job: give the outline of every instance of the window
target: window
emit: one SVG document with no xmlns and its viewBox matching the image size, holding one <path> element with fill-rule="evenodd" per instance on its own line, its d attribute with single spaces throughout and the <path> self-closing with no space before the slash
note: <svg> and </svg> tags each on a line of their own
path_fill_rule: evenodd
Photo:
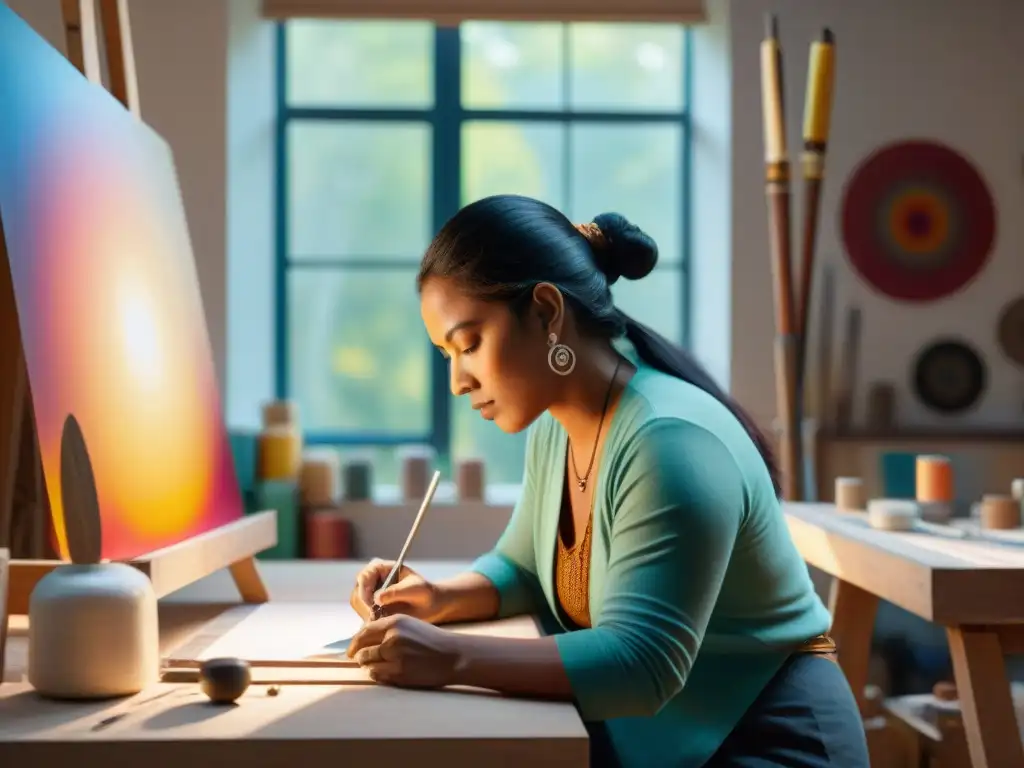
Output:
<svg viewBox="0 0 1024 768">
<path fill-rule="evenodd" d="M 686 342 L 688 91 L 687 30 L 680 25 L 471 22 L 452 29 L 416 21 L 309 21 L 287 21 L 278 30 L 276 390 L 298 401 L 308 441 L 373 452 L 377 482 L 394 483 L 398 474 L 397 448 L 408 443 L 433 445 L 443 465 L 464 456 L 484 458 L 489 482 L 516 483 L 522 475 L 525 435 L 507 436 L 449 393 L 446 362 L 431 347 L 421 323 L 414 282 L 419 260 L 434 232 L 464 204 L 497 192 L 520 193 L 546 200 L 580 223 L 608 210 L 623 212 L 655 237 L 662 253 L 656 276 L 637 282 L 622 281 L 612 288 L 620 308 L 679 342 Z"/>
</svg>

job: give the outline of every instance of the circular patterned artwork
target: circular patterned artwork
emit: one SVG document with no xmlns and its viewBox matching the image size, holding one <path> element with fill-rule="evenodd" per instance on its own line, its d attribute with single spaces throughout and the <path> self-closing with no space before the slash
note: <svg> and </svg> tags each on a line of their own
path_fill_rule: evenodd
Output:
<svg viewBox="0 0 1024 768">
<path fill-rule="evenodd" d="M 931 301 L 945 297 L 964 287 L 982 270 L 990 255 L 995 240 L 996 214 L 993 199 L 981 175 L 964 157 L 944 145 L 925 141 L 908 141 L 885 146 L 869 156 L 854 172 L 843 194 L 841 230 L 849 260 L 860 276 L 878 291 L 896 300 Z"/>
<path fill-rule="evenodd" d="M 987 373 L 985 365 L 979 355 L 964 342 L 946 339 L 934 342 L 923 349 L 916 359 L 913 370 L 913 385 L 916 395 L 927 407 L 945 414 L 953 414 L 969 409 L 978 402 L 986 386 Z"/>
<path fill-rule="evenodd" d="M 998 328 L 998 342 L 1005 355 L 1014 362 L 1020 365 L 1024 365 L 1024 297 L 1020 297 L 1007 304 L 1003 309 L 1000 316 Z"/>
</svg>

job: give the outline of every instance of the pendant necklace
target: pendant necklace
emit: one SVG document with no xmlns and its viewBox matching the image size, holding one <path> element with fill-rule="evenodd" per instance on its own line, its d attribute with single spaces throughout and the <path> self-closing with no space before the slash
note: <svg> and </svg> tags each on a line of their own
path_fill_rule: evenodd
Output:
<svg viewBox="0 0 1024 768">
<path fill-rule="evenodd" d="M 568 444 L 571 464 L 575 476 L 578 489 L 581 493 L 585 491 L 592 471 L 603 425 L 607 412 L 615 382 L 622 362 L 621 356 L 617 363 L 607 390 L 599 422 L 598 429 L 586 473 L 581 477 L 577 470 L 571 439 Z"/>
</svg>

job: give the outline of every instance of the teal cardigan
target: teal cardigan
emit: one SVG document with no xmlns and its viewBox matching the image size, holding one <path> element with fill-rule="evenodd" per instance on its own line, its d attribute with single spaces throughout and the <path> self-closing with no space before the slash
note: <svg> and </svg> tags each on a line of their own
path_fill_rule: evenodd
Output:
<svg viewBox="0 0 1024 768">
<path fill-rule="evenodd" d="M 572 631 L 561 620 L 554 585 L 554 558 L 566 462 L 567 435 L 548 413 L 529 428 L 523 492 L 495 549 L 475 561 L 473 570 L 486 576 L 499 590 L 501 616 L 533 613 L 551 626 L 583 720 L 604 722 L 621 766 L 700 766 L 713 754 L 796 645 L 828 630 L 831 617 L 814 590 L 807 569 L 791 539 L 766 467 L 746 431 L 723 405 L 694 386 L 641 364 L 624 392 L 610 423 L 596 478 L 589 591 L 592 628 Z"/>
</svg>

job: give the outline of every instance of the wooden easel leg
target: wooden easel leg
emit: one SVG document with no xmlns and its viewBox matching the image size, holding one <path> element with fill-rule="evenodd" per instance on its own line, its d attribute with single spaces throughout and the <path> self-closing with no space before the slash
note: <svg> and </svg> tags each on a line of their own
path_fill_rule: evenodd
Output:
<svg viewBox="0 0 1024 768">
<path fill-rule="evenodd" d="M 137 117 L 141 116 L 134 54 L 129 19 L 128 0 L 100 0 L 100 14 L 106 53 L 109 78 L 109 90 L 123 105 Z"/>
<path fill-rule="evenodd" d="M 8 588 L 8 573 L 9 553 L 7 549 L 0 548 L 0 686 L 4 679 L 8 622 L 7 598 Z"/>
<path fill-rule="evenodd" d="M 103 78 L 98 43 L 96 10 L 94 0 L 61 0 L 67 46 L 67 58 L 91 81 L 103 85 Z"/>
<path fill-rule="evenodd" d="M 49 534 L 51 517 L 47 490 L 43 478 L 31 389 L 25 372 L 24 399 L 20 445 L 14 492 L 12 540 L 15 546 L 11 550 L 18 552 L 20 557 L 39 559 L 59 557 L 51 542 Z"/>
<path fill-rule="evenodd" d="M 1003 648 L 997 633 L 980 628 L 953 627 L 946 628 L 971 762 L 973 768 L 1017 768 L 1024 765 L 1024 749 L 1016 719 L 1009 681 L 1006 672 Z"/>
<path fill-rule="evenodd" d="M 21 343 L 20 327 L 14 295 L 13 282 L 6 249 L 2 222 L 0 222 L 0 358 L 10 367 L 7 375 L 0 377 L 0 546 L 10 549 L 13 555 L 19 554 L 13 543 L 15 500 L 22 440 L 21 430 L 24 422 L 27 380 Z"/>
<path fill-rule="evenodd" d="M 244 602 L 249 603 L 263 603 L 269 601 L 269 594 L 258 570 L 255 557 L 248 557 L 229 566 L 230 573 Z"/>
<path fill-rule="evenodd" d="M 839 663 L 850 685 L 861 711 L 865 710 L 864 692 L 867 682 L 872 640 L 878 605 L 878 597 L 836 577 L 833 581 L 829 602 L 829 608 L 833 619 L 830 633 L 837 646 Z"/>
</svg>

